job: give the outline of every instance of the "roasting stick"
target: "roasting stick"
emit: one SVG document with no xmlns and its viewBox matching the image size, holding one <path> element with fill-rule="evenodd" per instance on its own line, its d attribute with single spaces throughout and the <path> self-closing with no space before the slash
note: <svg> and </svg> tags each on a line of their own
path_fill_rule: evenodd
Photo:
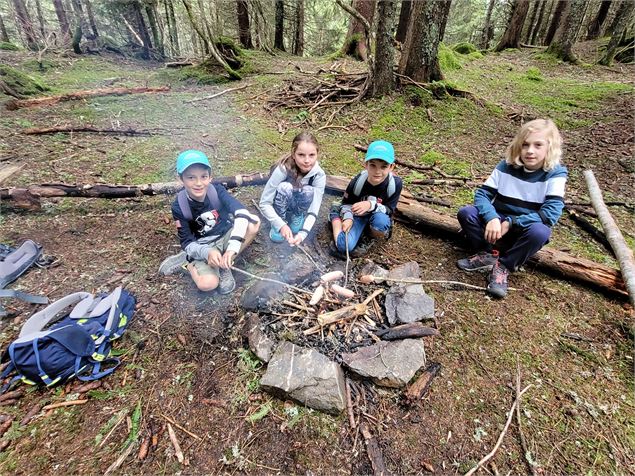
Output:
<svg viewBox="0 0 635 476">
<path fill-rule="evenodd" d="M 346 259 L 345 276 L 344 287 L 346 288 L 348 283 L 349 271 L 350 260 L 348 242 L 348 231 L 346 231 L 345 234 Z"/>
<path fill-rule="evenodd" d="M 237 272 L 258 280 L 263 281 L 270 282 L 282 285 L 288 288 L 307 295 L 312 295 L 312 292 L 302 289 L 284 282 L 278 280 L 267 278 L 261 277 L 248 272 L 236 267 L 237 266 L 232 266 L 231 269 Z"/>
</svg>

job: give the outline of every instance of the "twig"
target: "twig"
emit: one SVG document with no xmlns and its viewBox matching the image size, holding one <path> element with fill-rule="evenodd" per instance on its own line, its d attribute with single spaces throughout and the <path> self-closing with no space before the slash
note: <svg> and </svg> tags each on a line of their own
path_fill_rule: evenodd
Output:
<svg viewBox="0 0 635 476">
<path fill-rule="evenodd" d="M 516 398 L 509 412 L 509 415 L 505 425 L 498 439 L 496 444 L 490 453 L 481 459 L 471 470 L 467 472 L 464 476 L 470 476 L 474 474 L 494 456 L 500 447 L 502 443 L 504 437 L 510 425 L 512 419 L 514 415 L 515 408 L 519 403 L 520 399 L 524 393 L 533 386 L 530 384 L 517 394 Z"/>
<path fill-rule="evenodd" d="M 282 285 L 288 288 L 307 295 L 312 295 L 312 292 L 302 289 L 284 282 L 278 280 L 267 278 L 261 277 L 240 269 L 232 265 L 231 269 L 237 272 L 258 280 L 263 281 L 270 282 Z"/>
<path fill-rule="evenodd" d="M 536 476 L 536 469 L 537 463 L 534 462 L 530 451 L 527 446 L 527 443 L 523 432 L 522 425 L 520 410 L 520 400 L 519 396 L 521 387 L 521 379 L 519 359 L 517 354 L 516 358 L 517 362 L 516 387 L 517 403 L 516 408 L 516 416 L 521 445 L 523 452 L 525 460 L 526 461 L 532 476 Z"/>
<path fill-rule="evenodd" d="M 461 286 L 471 289 L 474 289 L 486 291 L 487 288 L 480 286 L 473 285 L 466 283 L 456 281 L 442 280 L 420 280 L 410 279 L 384 278 L 379 276 L 367 275 L 374 277 L 373 283 L 380 283 L 383 281 L 387 281 L 399 283 L 412 284 L 445 284 Z M 515 291 L 519 290 L 516 288 L 511 288 L 510 286 L 509 290 Z"/>
<path fill-rule="evenodd" d="M 128 412 L 122 411 L 119 418 L 108 433 L 102 440 L 99 444 L 98 447 L 99 448 L 103 447 L 105 443 L 114 432 L 121 422 L 126 418 Z"/>
<path fill-rule="evenodd" d="M 134 443 L 130 443 L 120 455 L 115 462 L 110 465 L 104 474 L 104 476 L 107 476 L 121 466 L 121 465 L 130 454 L 136 446 Z"/>
<path fill-rule="evenodd" d="M 175 451 L 175 455 L 180 463 L 183 464 L 185 460 L 184 456 L 181 449 L 175 433 L 170 423 L 168 423 L 167 426 L 169 437 L 173 445 Z"/>
<path fill-rule="evenodd" d="M 218 93 L 208 96 L 190 100 L 184 102 L 187 104 L 192 103 L 200 101 L 207 100 L 215 98 L 232 91 L 241 90 L 246 88 L 250 85 L 247 84 L 239 87 L 226 89 Z"/>
<path fill-rule="evenodd" d="M 302 251 L 309 259 L 315 266 L 320 272 L 326 271 L 324 270 L 327 269 L 323 266 L 318 264 L 302 244 L 299 244 L 295 246 Z"/>
<path fill-rule="evenodd" d="M 347 411 L 350 425 L 352 429 L 356 429 L 356 424 L 354 415 L 353 411 L 353 407 L 352 403 L 351 394 L 350 382 L 348 378 L 346 378 L 346 389 Z"/>
<path fill-rule="evenodd" d="M 346 231 L 345 234 L 345 241 L 346 255 L 346 259 L 345 276 L 344 287 L 347 287 L 349 274 L 350 257 L 349 253 L 348 240 L 348 231 Z"/>
<path fill-rule="evenodd" d="M 45 411 L 62 407 L 77 405 L 81 405 L 87 403 L 89 399 L 79 399 L 81 400 L 77 400 L 61 402 L 47 405 L 42 408 L 42 411 Z"/>
<path fill-rule="evenodd" d="M 176 427 L 190 436 L 198 440 L 202 440 L 203 439 L 199 436 L 189 431 L 177 423 L 172 419 L 166 415 L 162 413 L 161 412 L 161 416 L 164 418 L 170 423 Z"/>
</svg>

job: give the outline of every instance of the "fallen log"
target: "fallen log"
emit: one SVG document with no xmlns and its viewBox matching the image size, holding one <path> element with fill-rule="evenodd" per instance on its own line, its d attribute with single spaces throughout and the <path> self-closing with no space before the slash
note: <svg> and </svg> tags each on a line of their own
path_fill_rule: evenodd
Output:
<svg viewBox="0 0 635 476">
<path fill-rule="evenodd" d="M 414 322 L 380 330 L 375 334 L 383 340 L 396 340 L 432 336 L 439 336 L 440 334 L 438 330 L 431 327 L 425 326 L 419 322 Z"/>
<path fill-rule="evenodd" d="M 615 253 L 620 266 L 621 272 L 625 282 L 632 306 L 635 307 L 635 261 L 632 251 L 626 243 L 622 234 L 604 202 L 600 188 L 591 170 L 585 170 L 584 175 L 592 205 L 605 232 L 606 237 Z"/>
<path fill-rule="evenodd" d="M 123 95 L 143 93 L 152 93 L 165 92 L 170 90 L 170 86 L 162 86 L 160 87 L 145 87 L 123 88 L 104 88 L 92 90 L 86 90 L 60 95 L 29 99 L 18 99 L 7 101 L 4 106 L 9 110 L 16 110 L 22 108 L 43 106 L 56 104 L 60 102 L 112 95 L 118 96 Z"/>
<path fill-rule="evenodd" d="M 122 129 L 105 129 L 89 126 L 78 126 L 68 125 L 66 126 L 59 126 L 43 128 L 29 128 L 21 131 L 22 134 L 29 135 L 43 135 L 59 133 L 72 133 L 85 132 L 103 134 L 133 136 L 148 136 L 155 135 L 158 133 L 146 130 Z"/>
<path fill-rule="evenodd" d="M 441 368 L 441 364 L 437 363 L 431 363 L 417 379 L 404 393 L 406 403 L 410 405 L 414 404 L 423 398 L 427 392 L 432 382 L 433 378 L 437 375 Z"/>
<path fill-rule="evenodd" d="M 600 244 L 614 257 L 616 256 L 613 250 L 604 233 L 583 217 L 574 210 L 568 210 L 569 216 L 576 225 L 581 229 L 585 231 L 596 241 Z"/>
<path fill-rule="evenodd" d="M 365 423 L 360 424 L 360 430 L 364 438 L 368 456 L 370 460 L 374 476 L 386 476 L 390 473 L 387 470 L 384 462 L 383 455 L 376 438 L 371 433 Z"/>
</svg>

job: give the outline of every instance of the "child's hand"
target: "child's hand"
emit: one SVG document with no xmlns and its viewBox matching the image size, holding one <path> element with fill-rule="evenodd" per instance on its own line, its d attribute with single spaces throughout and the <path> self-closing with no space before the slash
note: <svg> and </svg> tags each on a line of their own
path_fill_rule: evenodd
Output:
<svg viewBox="0 0 635 476">
<path fill-rule="evenodd" d="M 293 239 L 293 234 L 290 228 L 286 223 L 279 231 L 279 232 L 284 239 L 288 241 L 292 239 Z"/>
<path fill-rule="evenodd" d="M 354 214 L 359 216 L 368 213 L 372 207 L 372 203 L 368 200 L 364 201 L 358 202 L 352 205 L 351 209 Z"/>
<path fill-rule="evenodd" d="M 232 267 L 234 259 L 236 255 L 236 252 L 231 250 L 227 250 L 222 257 L 221 265 L 220 266 L 225 269 L 229 269 Z"/>
<path fill-rule="evenodd" d="M 342 231 L 344 231 L 346 233 L 351 229 L 353 224 L 353 220 L 349 219 L 342 221 Z"/>
<path fill-rule="evenodd" d="M 299 234 L 294 237 L 293 237 L 289 240 L 287 240 L 290 246 L 294 246 L 299 245 L 302 241 L 301 235 L 300 237 Z"/>
<path fill-rule="evenodd" d="M 223 257 L 219 251 L 218 249 L 214 248 L 209 251 L 208 256 L 208 264 L 213 267 L 221 267 L 222 265 Z"/>
<path fill-rule="evenodd" d="M 487 242 L 493 244 L 502 237 L 502 230 L 501 223 L 499 218 L 494 218 L 487 223 L 485 230 L 484 237 Z"/>
</svg>

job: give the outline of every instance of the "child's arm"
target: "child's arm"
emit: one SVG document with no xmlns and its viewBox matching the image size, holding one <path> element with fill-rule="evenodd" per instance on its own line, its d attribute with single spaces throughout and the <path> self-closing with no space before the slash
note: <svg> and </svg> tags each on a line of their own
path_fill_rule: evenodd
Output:
<svg viewBox="0 0 635 476">
<path fill-rule="evenodd" d="M 563 167 L 559 167 L 547 180 L 547 187 L 545 200 L 538 211 L 529 213 L 512 218 L 512 226 L 527 227 L 534 223 L 542 223 L 550 227 L 556 224 L 561 215 L 564 208 L 564 196 L 568 171 Z"/>
<path fill-rule="evenodd" d="M 358 174 L 350 181 L 344 193 L 341 206 L 339 211 L 342 221 L 353 220 L 354 214 L 352 210 L 352 206 L 356 203 L 360 201 L 360 197 L 354 194 L 354 187 L 357 180 L 360 174 Z"/>
<path fill-rule="evenodd" d="M 266 184 L 261 197 L 259 205 L 263 215 L 270 222 L 272 227 L 278 232 L 286 223 L 275 211 L 273 207 L 273 203 L 278 185 L 286 179 L 286 172 L 279 166 L 275 168 Z"/>
<path fill-rule="evenodd" d="M 403 183 L 400 177 L 394 176 L 395 184 L 395 193 L 384 202 L 382 204 L 378 204 L 376 208 L 373 212 L 379 211 L 390 215 L 396 210 L 403 186 Z"/>
<path fill-rule="evenodd" d="M 308 210 L 303 224 L 303 228 L 297 234 L 300 238 L 300 242 L 304 241 L 304 240 L 310 232 L 316 221 L 320 208 L 324 193 L 326 181 L 326 176 L 324 173 L 320 173 L 314 180 L 313 184 L 314 190 L 313 198 Z"/>
<path fill-rule="evenodd" d="M 181 247 L 189 257 L 196 260 L 208 261 L 209 245 L 197 243 L 197 238 L 191 230 L 189 223 L 183 215 L 176 199 L 172 205 L 172 214 L 176 224 L 177 232 Z"/>
<path fill-rule="evenodd" d="M 221 185 L 215 185 L 221 203 L 223 208 L 234 215 L 234 222 L 226 250 L 238 254 L 244 241 L 249 223 L 256 223 L 258 220 L 235 198 Z"/>
<path fill-rule="evenodd" d="M 498 192 L 498 188 L 501 170 L 505 165 L 505 161 L 501 161 L 493 171 L 483 185 L 475 192 L 474 201 L 474 205 L 478 210 L 480 216 L 484 219 L 485 223 L 489 223 L 490 221 L 499 217 L 498 213 L 492 203 Z"/>
</svg>

